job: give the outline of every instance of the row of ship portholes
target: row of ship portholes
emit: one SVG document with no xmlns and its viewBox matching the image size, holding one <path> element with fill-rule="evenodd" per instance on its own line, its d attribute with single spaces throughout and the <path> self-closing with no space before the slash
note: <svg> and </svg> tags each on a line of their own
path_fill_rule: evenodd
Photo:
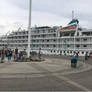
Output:
<svg viewBox="0 0 92 92">
<path fill-rule="evenodd" d="M 62 54 L 73 54 L 75 52 L 79 54 L 83 55 L 87 52 L 85 51 L 61 51 L 51 50 L 51 54 L 57 54 L 55 53 Z M 90 53 L 89 51 L 88 53 Z"/>
</svg>

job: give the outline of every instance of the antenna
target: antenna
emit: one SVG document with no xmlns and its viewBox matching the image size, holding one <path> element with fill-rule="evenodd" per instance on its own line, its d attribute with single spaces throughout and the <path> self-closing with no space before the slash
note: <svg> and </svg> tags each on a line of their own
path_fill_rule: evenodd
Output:
<svg viewBox="0 0 92 92">
<path fill-rule="evenodd" d="M 72 21 L 74 18 L 74 11 L 72 11 Z"/>
</svg>

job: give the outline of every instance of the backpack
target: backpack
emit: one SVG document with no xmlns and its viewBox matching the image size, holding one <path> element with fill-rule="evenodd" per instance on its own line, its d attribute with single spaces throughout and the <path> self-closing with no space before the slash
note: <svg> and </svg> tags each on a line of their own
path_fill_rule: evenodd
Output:
<svg viewBox="0 0 92 92">
<path fill-rule="evenodd" d="M 73 55 L 72 60 L 77 60 L 77 58 L 78 57 L 74 56 Z"/>
</svg>

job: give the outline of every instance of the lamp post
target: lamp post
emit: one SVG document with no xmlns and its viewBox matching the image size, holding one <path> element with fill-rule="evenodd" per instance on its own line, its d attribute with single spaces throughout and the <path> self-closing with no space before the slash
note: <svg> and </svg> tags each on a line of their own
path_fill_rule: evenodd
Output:
<svg viewBox="0 0 92 92">
<path fill-rule="evenodd" d="M 32 4 L 32 0 L 29 0 L 29 18 L 28 31 L 28 49 L 27 54 L 29 58 L 30 54 L 30 50 L 31 46 L 30 47 L 31 41 L 31 12 Z"/>
</svg>

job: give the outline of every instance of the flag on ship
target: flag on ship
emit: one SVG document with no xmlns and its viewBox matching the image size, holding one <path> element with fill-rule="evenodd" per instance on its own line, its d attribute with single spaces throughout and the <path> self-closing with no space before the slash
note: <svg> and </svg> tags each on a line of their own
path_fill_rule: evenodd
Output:
<svg viewBox="0 0 92 92">
<path fill-rule="evenodd" d="M 73 19 L 73 20 L 69 22 L 69 24 L 65 27 L 61 27 L 60 30 L 64 30 L 71 29 L 76 29 L 79 23 L 80 22 L 76 19 Z"/>
</svg>

